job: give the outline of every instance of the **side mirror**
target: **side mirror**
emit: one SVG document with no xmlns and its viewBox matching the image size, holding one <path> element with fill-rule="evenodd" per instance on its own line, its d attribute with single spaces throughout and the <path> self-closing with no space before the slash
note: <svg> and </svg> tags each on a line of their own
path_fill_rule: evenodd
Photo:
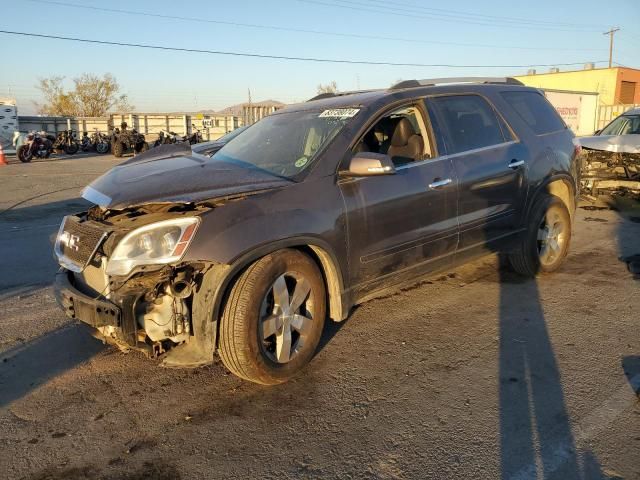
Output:
<svg viewBox="0 0 640 480">
<path fill-rule="evenodd" d="M 393 163 L 388 155 L 371 152 L 361 152 L 354 155 L 349 162 L 347 169 L 340 172 L 344 176 L 358 177 L 367 176 L 387 175 L 396 173 Z"/>
</svg>

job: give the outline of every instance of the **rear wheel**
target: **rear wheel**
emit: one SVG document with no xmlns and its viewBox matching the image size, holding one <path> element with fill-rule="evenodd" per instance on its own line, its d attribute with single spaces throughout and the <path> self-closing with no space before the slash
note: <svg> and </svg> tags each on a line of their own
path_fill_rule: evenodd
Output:
<svg viewBox="0 0 640 480">
<path fill-rule="evenodd" d="M 137 153 L 137 154 L 145 152 L 149 150 L 149 144 L 146 142 L 142 142 L 138 144 L 136 144 L 135 149 L 135 153 Z"/>
<path fill-rule="evenodd" d="M 17 152 L 17 156 L 20 161 L 24 163 L 26 163 L 30 162 L 33 157 L 32 153 L 29 152 L 29 148 L 28 145 L 23 145 L 21 146 L 20 146 Z"/>
<path fill-rule="evenodd" d="M 552 272 L 558 269 L 563 262 L 567 254 L 570 242 L 572 228 L 570 215 L 564 203 L 558 198 L 554 196 L 549 196 L 541 199 L 535 204 L 531 211 L 529 226 L 519 248 L 508 256 L 511 265 L 516 272 L 525 276 L 532 277 L 540 273 Z"/>
<path fill-rule="evenodd" d="M 237 376 L 260 384 L 271 385 L 285 382 L 299 372 L 312 358 L 320 341 L 326 313 L 326 293 L 322 275 L 313 260 L 299 251 L 287 249 L 270 254 L 252 264 L 238 279 L 232 288 L 221 319 L 219 354 L 226 367 Z"/>
</svg>

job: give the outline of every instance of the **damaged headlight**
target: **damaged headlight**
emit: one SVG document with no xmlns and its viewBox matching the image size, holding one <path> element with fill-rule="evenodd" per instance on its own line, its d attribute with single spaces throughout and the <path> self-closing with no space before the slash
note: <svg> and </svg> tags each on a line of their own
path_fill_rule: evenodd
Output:
<svg viewBox="0 0 640 480">
<path fill-rule="evenodd" d="M 199 217 L 187 217 L 156 222 L 136 229 L 128 233 L 118 244 L 109 259 L 106 269 L 107 275 L 128 275 L 136 266 L 147 265 L 163 265 L 177 262 L 181 259 L 194 235 L 199 223 Z"/>
</svg>

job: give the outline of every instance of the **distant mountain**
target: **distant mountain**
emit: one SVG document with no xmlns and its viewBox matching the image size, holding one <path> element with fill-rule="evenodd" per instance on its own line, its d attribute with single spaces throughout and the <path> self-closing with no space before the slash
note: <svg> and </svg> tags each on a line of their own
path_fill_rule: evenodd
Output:
<svg viewBox="0 0 640 480">
<path fill-rule="evenodd" d="M 201 110 L 196 113 L 199 113 L 211 115 L 217 114 L 224 115 L 242 116 L 243 108 L 250 104 L 247 102 L 243 103 L 230 106 L 218 111 L 212 110 Z M 269 99 L 264 101 L 255 102 L 251 102 L 251 106 L 272 107 L 272 106 L 279 107 L 283 107 L 287 105 L 279 101 Z"/>
</svg>

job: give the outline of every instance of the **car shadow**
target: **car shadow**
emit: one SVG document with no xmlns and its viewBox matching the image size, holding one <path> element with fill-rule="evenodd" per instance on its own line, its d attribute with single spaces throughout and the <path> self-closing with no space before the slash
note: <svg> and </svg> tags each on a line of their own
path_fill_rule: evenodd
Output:
<svg viewBox="0 0 640 480">
<path fill-rule="evenodd" d="M 566 406 L 557 361 L 549 334 L 539 293 L 537 280 L 525 280 L 504 268 L 500 268 L 499 332 L 499 389 L 501 470 L 503 479 L 558 478 L 569 480 L 582 478 L 568 412 Z"/>
<path fill-rule="evenodd" d="M 13 289 L 19 289 L 31 286 L 37 287 L 52 284 L 58 266 L 53 253 L 53 244 L 63 216 L 86 209 L 89 203 L 80 198 L 72 198 L 63 200 L 36 205 L 22 207 L 18 204 L 0 212 L 0 281 L 0 295 L 5 296 L 7 291 Z"/>
<path fill-rule="evenodd" d="M 640 355 L 634 355 L 623 358 L 622 363 L 622 368 L 625 375 L 631 387 L 640 401 Z"/>
<path fill-rule="evenodd" d="M 73 324 L 58 329 L 19 346 L 0 353 L 0 407 L 4 407 L 12 402 L 21 398 L 53 378 L 85 362 L 106 348 L 103 344 L 95 340 L 89 332 L 89 328 L 82 325 Z"/>
</svg>

